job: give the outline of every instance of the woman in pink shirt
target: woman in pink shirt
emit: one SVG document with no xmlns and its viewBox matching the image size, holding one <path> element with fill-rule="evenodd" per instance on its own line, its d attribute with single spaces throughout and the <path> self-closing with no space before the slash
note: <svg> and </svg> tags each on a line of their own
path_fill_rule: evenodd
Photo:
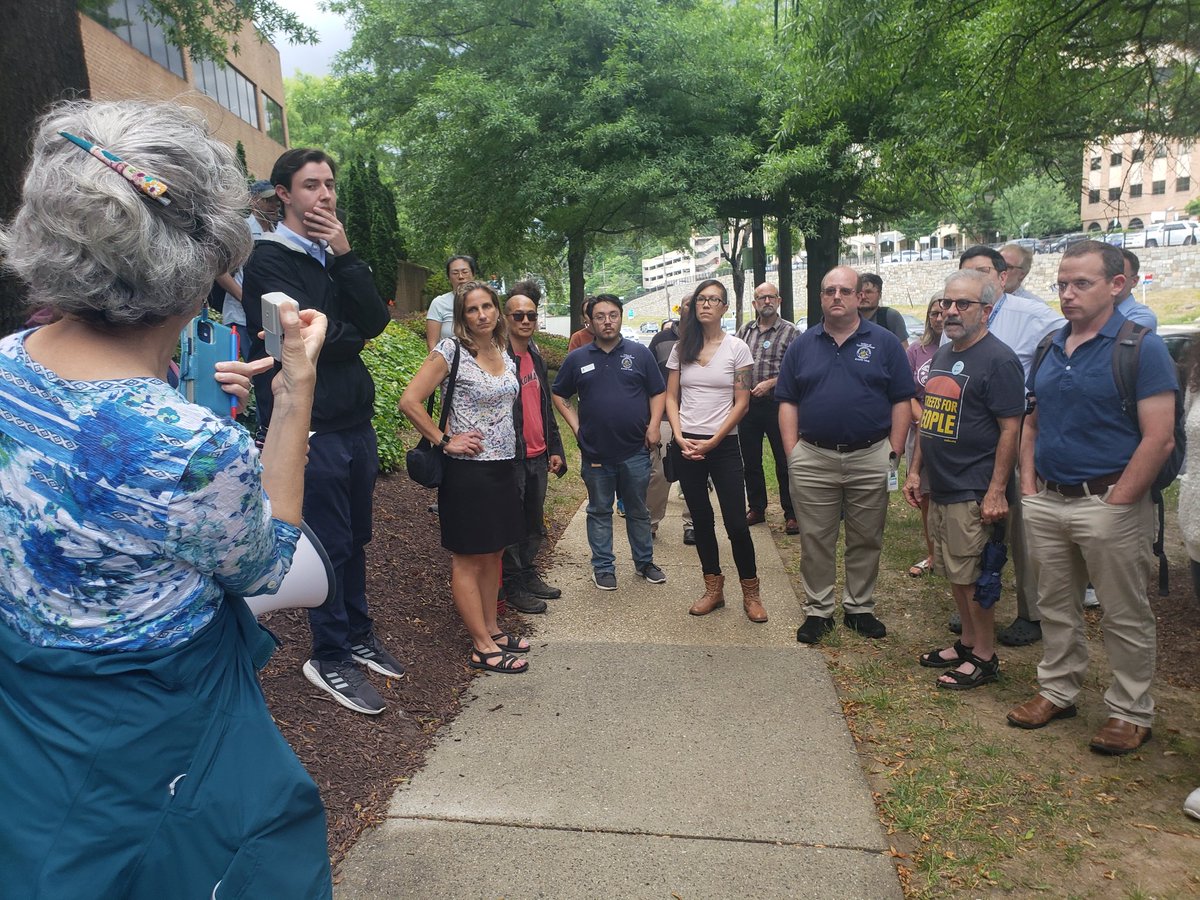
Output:
<svg viewBox="0 0 1200 900">
<path fill-rule="evenodd" d="M 943 291 L 939 290 L 934 293 L 927 309 L 924 331 L 919 340 L 912 343 L 907 349 L 907 356 L 918 392 L 911 401 L 913 421 L 906 441 L 905 452 L 906 460 L 911 462 L 922 414 L 925 389 L 931 362 L 941 343 L 945 313 L 938 303 Z M 909 576 L 921 578 L 932 565 L 932 542 L 928 533 L 927 523 L 929 496 L 928 480 L 923 473 L 920 506 L 927 549 L 927 556 L 910 567 Z"/>
</svg>

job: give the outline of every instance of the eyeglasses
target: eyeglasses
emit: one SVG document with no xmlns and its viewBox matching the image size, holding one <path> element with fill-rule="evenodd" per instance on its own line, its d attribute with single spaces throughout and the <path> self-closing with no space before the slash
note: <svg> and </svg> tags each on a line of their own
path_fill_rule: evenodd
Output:
<svg viewBox="0 0 1200 900">
<path fill-rule="evenodd" d="M 780 299 L 780 296 L 777 294 L 768 294 L 764 295 L 759 295 L 754 298 L 757 301 L 775 301 Z"/>
<path fill-rule="evenodd" d="M 994 273 L 998 273 L 998 271 L 995 267 L 989 266 L 975 266 L 965 265 L 960 267 L 961 270 L 965 271 L 969 270 L 978 272 L 984 275 L 989 275 Z"/>
<path fill-rule="evenodd" d="M 950 310 L 952 307 L 961 312 L 966 310 L 973 304 L 986 305 L 982 301 L 963 299 L 942 298 L 937 301 L 943 310 Z"/>
<path fill-rule="evenodd" d="M 612 312 L 610 313 L 594 313 L 591 317 L 593 321 L 600 322 L 619 322 L 621 318 L 621 312 Z"/>
<path fill-rule="evenodd" d="M 722 305 L 727 302 L 724 297 L 703 296 L 695 298 L 695 303 L 703 306 Z"/>
<path fill-rule="evenodd" d="M 517 322 L 527 321 L 536 322 L 538 319 L 538 313 L 535 311 L 530 312 L 522 311 L 517 311 L 509 314 L 512 319 Z"/>
<path fill-rule="evenodd" d="M 838 287 L 831 286 L 822 288 L 821 292 L 823 296 L 829 297 L 838 296 L 852 296 L 858 293 L 856 289 L 838 286 Z"/>
<path fill-rule="evenodd" d="M 1098 280 L 1077 279 L 1070 281 L 1060 281 L 1054 282 L 1050 285 L 1050 289 L 1060 294 L 1065 292 L 1069 288 L 1073 289 L 1076 293 L 1082 293 L 1087 291 L 1099 282 Z"/>
</svg>

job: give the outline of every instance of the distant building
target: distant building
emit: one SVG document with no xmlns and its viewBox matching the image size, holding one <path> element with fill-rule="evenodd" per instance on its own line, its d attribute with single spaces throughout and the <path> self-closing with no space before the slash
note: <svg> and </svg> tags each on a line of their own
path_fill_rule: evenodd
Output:
<svg viewBox="0 0 1200 900">
<path fill-rule="evenodd" d="M 715 235 L 709 236 L 693 236 L 690 242 L 695 265 L 695 279 L 702 280 L 714 276 L 722 261 L 720 236 Z"/>
<path fill-rule="evenodd" d="M 1169 222 L 1188 218 L 1185 208 L 1190 201 L 1200 196 L 1200 186 L 1190 177 L 1194 164 L 1200 168 L 1200 154 L 1194 142 L 1148 138 L 1138 133 L 1131 133 L 1086 148 L 1084 153 L 1081 204 L 1081 217 L 1084 229 L 1091 232 L 1141 228 L 1159 222 Z"/>
<path fill-rule="evenodd" d="M 690 253 L 672 250 L 652 258 L 642 260 L 642 286 L 647 291 L 684 281 L 696 281 L 696 260 Z"/>
<path fill-rule="evenodd" d="M 113 0 L 104 15 L 94 18 L 80 12 L 80 24 L 92 98 L 100 100 L 135 99 L 173 100 L 202 110 L 218 138 L 233 147 L 241 140 L 251 175 L 267 178 L 276 159 L 288 146 L 284 90 L 278 51 L 249 24 L 234 38 L 241 51 L 221 65 L 208 61 L 192 61 L 184 50 L 167 43 L 162 27 L 146 22 L 140 11 L 145 0 Z"/>
</svg>

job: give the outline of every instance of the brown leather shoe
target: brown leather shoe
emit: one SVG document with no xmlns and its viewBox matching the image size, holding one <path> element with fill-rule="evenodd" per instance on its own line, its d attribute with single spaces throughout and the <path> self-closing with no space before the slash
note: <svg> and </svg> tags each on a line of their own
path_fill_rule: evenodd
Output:
<svg viewBox="0 0 1200 900">
<path fill-rule="evenodd" d="M 751 509 L 746 513 L 746 522 L 748 526 L 753 526 L 761 523 L 765 521 L 765 512 Z"/>
<path fill-rule="evenodd" d="M 761 601 L 759 590 L 760 583 L 758 577 L 751 579 L 741 579 L 740 583 L 742 588 L 744 608 L 746 615 L 753 623 L 764 623 L 768 621 L 768 615 Z"/>
<path fill-rule="evenodd" d="M 1107 755 L 1123 755 L 1135 751 L 1151 739 L 1153 730 L 1149 727 L 1137 726 L 1132 723 L 1110 716 L 1089 743 L 1090 750 Z"/>
<path fill-rule="evenodd" d="M 690 615 L 701 616 L 706 615 L 719 608 L 724 607 L 725 601 L 723 594 L 723 587 L 725 579 L 723 575 L 711 575 L 705 574 L 703 578 L 705 583 L 705 592 L 689 609 Z"/>
<path fill-rule="evenodd" d="M 1064 707 L 1058 706 L 1040 694 L 1014 708 L 1007 715 L 1007 720 L 1010 725 L 1026 729 L 1035 729 L 1043 727 L 1053 720 L 1071 718 L 1077 714 L 1077 710 L 1074 704 Z"/>
<path fill-rule="evenodd" d="M 797 520 L 794 518 L 787 518 L 785 524 L 785 533 L 788 535 L 799 535 L 799 528 Z"/>
</svg>

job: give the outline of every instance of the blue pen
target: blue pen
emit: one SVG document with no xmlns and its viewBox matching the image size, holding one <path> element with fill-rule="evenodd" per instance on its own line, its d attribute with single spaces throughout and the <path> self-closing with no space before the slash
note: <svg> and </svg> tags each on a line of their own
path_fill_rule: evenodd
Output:
<svg viewBox="0 0 1200 900">
<path fill-rule="evenodd" d="M 230 345 L 231 361 L 236 361 L 239 357 L 239 338 L 236 325 L 232 325 L 231 330 Z M 232 419 L 236 419 L 238 408 L 237 399 L 236 395 L 230 394 L 230 413 Z"/>
</svg>

